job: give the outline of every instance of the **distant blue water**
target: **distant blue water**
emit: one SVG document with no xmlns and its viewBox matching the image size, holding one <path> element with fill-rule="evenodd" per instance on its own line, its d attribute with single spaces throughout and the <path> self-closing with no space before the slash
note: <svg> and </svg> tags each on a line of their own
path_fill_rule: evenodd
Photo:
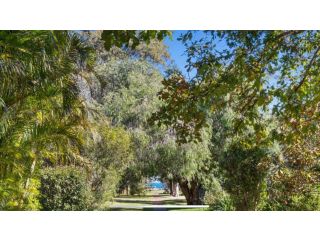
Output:
<svg viewBox="0 0 320 240">
<path fill-rule="evenodd" d="M 159 181 L 153 181 L 148 183 L 145 185 L 149 188 L 159 189 L 163 189 L 167 186 L 165 184 Z"/>
</svg>

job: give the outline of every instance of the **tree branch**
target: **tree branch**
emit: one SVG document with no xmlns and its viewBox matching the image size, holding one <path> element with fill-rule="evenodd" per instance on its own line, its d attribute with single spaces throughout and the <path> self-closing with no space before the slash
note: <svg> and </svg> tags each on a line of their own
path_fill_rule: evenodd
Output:
<svg viewBox="0 0 320 240">
<path fill-rule="evenodd" d="M 299 84 L 294 87 L 294 92 L 297 92 L 300 87 L 302 86 L 306 79 L 311 68 L 313 64 L 316 59 L 317 55 L 320 50 L 320 44 L 314 53 L 312 58 L 307 66 L 306 70 L 305 71 L 302 79 Z"/>
</svg>

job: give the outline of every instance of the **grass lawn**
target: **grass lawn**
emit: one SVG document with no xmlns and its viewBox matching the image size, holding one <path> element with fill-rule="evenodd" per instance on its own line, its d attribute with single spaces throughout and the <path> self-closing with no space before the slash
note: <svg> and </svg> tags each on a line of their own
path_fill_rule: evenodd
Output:
<svg viewBox="0 0 320 240">
<path fill-rule="evenodd" d="M 164 193 L 162 190 L 151 190 L 146 192 L 146 195 L 137 196 L 139 195 L 129 196 L 123 195 L 116 197 L 111 205 L 109 210 L 118 211 L 165 211 L 163 210 L 170 211 L 204 211 L 208 209 L 204 208 L 192 208 L 188 206 L 185 199 L 183 195 L 178 197 L 174 197 Z"/>
</svg>

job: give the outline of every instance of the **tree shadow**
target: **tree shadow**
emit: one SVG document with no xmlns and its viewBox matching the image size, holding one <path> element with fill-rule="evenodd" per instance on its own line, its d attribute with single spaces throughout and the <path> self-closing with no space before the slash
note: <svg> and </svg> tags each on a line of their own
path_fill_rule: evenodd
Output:
<svg viewBox="0 0 320 240">
<path fill-rule="evenodd" d="M 163 205 L 186 205 L 186 200 L 184 199 L 165 199 L 167 200 L 163 200 L 161 201 Z"/>
<path fill-rule="evenodd" d="M 128 204 L 128 205 L 133 204 L 152 205 L 186 205 L 186 200 L 184 199 L 160 199 L 156 201 L 147 199 L 138 199 L 128 198 L 126 199 L 115 199 L 115 202 L 119 203 Z M 156 195 L 152 197 L 159 197 L 159 195 Z"/>
<path fill-rule="evenodd" d="M 142 204 L 151 205 L 155 202 L 151 200 L 146 200 L 140 199 L 142 200 L 136 199 L 116 199 L 115 202 L 120 203 L 125 203 L 129 205 L 133 203 L 138 204 Z"/>
</svg>

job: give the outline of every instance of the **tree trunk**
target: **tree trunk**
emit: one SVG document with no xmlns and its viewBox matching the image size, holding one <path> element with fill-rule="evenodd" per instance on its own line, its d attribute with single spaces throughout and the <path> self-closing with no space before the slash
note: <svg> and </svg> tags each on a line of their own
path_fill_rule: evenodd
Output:
<svg viewBox="0 0 320 240">
<path fill-rule="evenodd" d="M 185 197 L 188 205 L 202 205 L 204 204 L 203 200 L 204 190 L 201 185 L 197 181 L 193 180 L 189 182 L 190 181 L 184 180 L 179 180 L 179 183 L 181 190 Z"/>
<path fill-rule="evenodd" d="M 27 178 L 24 188 L 24 192 L 22 198 L 20 202 L 21 207 L 23 206 L 24 202 L 25 198 L 26 199 L 28 195 L 28 190 L 30 182 L 30 178 L 31 178 L 33 173 L 35 169 L 36 161 L 36 159 L 34 159 L 31 166 L 30 171 L 30 177 Z"/>
<path fill-rule="evenodd" d="M 173 186 L 173 180 L 169 180 L 169 192 L 172 197 L 174 195 Z"/>
<path fill-rule="evenodd" d="M 128 197 L 129 193 L 129 188 L 128 184 L 125 188 L 126 194 Z"/>
<path fill-rule="evenodd" d="M 175 185 L 175 194 L 176 192 L 175 196 L 178 197 L 179 197 L 179 185 L 177 182 Z"/>
<path fill-rule="evenodd" d="M 175 197 L 179 197 L 179 184 L 177 182 L 173 182 L 172 186 L 172 190 L 173 194 L 171 194 Z"/>
</svg>

